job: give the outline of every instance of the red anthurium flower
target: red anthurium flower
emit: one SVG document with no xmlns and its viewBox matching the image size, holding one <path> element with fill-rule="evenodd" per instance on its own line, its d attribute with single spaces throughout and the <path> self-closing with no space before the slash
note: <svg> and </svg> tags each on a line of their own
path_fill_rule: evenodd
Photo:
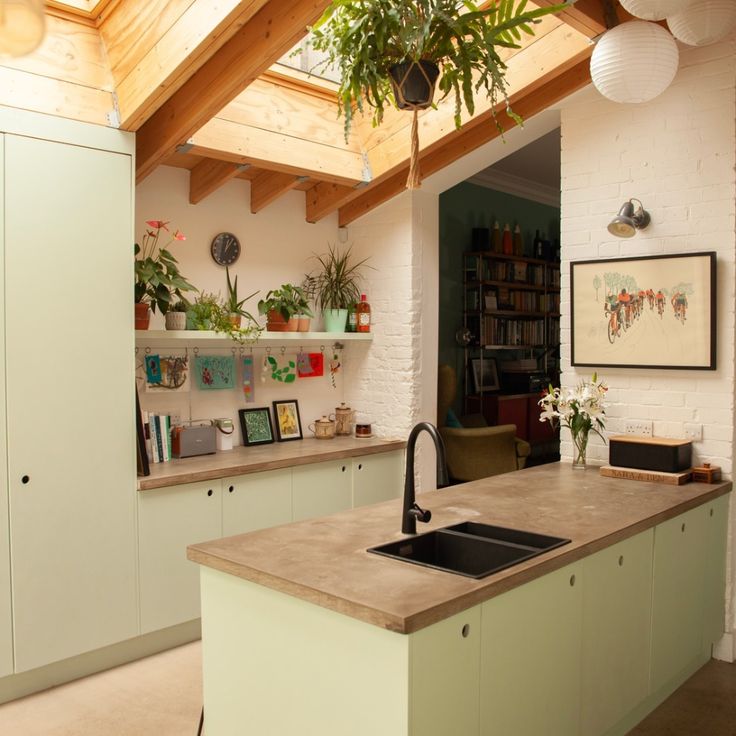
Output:
<svg viewBox="0 0 736 736">
<path fill-rule="evenodd" d="M 173 235 L 173 239 L 180 241 L 186 240 L 186 236 L 180 231 L 176 230 Z"/>
<path fill-rule="evenodd" d="M 160 229 L 164 229 L 168 231 L 168 227 L 167 226 L 168 222 L 159 220 L 152 220 L 150 221 L 146 221 L 146 224 L 153 228 Z"/>
</svg>

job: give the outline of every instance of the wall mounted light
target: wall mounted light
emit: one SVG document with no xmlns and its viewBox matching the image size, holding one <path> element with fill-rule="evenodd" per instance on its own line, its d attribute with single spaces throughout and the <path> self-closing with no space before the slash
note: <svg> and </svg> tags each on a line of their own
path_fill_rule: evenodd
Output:
<svg viewBox="0 0 736 736">
<path fill-rule="evenodd" d="M 591 57 L 590 68 L 593 84 L 604 97 L 617 103 L 643 103 L 655 98 L 667 88 L 674 78 L 678 68 L 679 56 L 677 45 L 669 32 L 657 24 L 639 20 L 622 23 L 605 32 L 596 44 Z"/>
<path fill-rule="evenodd" d="M 626 238 L 634 236 L 637 230 L 646 228 L 650 223 L 651 219 L 649 213 L 643 209 L 643 205 L 638 199 L 632 198 L 621 207 L 617 216 L 612 220 L 607 229 L 613 235 Z M 635 209 L 633 202 L 638 202 L 638 207 Z"/>
<path fill-rule="evenodd" d="M 43 0 L 0 0 L 0 57 L 17 57 L 27 55 L 36 49 L 42 43 L 45 33 L 45 17 Z"/>
</svg>

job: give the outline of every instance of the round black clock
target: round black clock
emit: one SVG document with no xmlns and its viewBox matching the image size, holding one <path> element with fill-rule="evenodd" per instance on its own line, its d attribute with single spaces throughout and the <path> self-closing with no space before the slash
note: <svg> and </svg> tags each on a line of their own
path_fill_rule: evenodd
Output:
<svg viewBox="0 0 736 736">
<path fill-rule="evenodd" d="M 240 255 L 241 251 L 241 246 L 236 236 L 228 232 L 221 232 L 213 240 L 211 246 L 211 254 L 215 262 L 222 266 L 226 266 L 231 265 L 236 262 Z"/>
</svg>

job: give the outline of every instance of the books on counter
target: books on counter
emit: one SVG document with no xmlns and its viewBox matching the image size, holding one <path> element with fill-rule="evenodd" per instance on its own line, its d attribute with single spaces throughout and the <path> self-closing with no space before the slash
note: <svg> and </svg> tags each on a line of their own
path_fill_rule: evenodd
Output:
<svg viewBox="0 0 736 736">
<path fill-rule="evenodd" d="M 165 462 L 172 459 L 171 444 L 171 417 L 168 415 L 161 415 L 142 411 L 143 417 L 144 431 L 146 442 L 146 447 L 149 461 L 154 463 Z"/>
</svg>

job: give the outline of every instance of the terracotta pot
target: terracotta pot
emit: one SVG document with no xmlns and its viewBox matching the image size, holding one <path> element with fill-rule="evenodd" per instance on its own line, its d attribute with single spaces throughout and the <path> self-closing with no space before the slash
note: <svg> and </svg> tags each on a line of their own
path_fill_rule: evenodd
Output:
<svg viewBox="0 0 736 736">
<path fill-rule="evenodd" d="M 298 318 L 298 322 L 297 331 L 302 332 L 308 332 L 310 328 L 310 317 L 300 315 Z"/>
<path fill-rule="evenodd" d="M 425 109 L 431 106 L 436 81 L 439 75 L 439 67 L 431 61 L 421 60 L 417 62 L 409 61 L 393 65 L 389 69 L 389 75 L 397 106 L 401 109 Z"/>
<path fill-rule="evenodd" d="M 167 330 L 185 330 L 186 328 L 187 316 L 185 312 L 176 312 L 172 311 L 165 314 L 165 326 Z"/>
<path fill-rule="evenodd" d="M 149 328 L 150 318 L 150 311 L 149 304 L 145 302 L 137 302 L 135 305 L 135 330 L 146 330 Z"/>
<path fill-rule="evenodd" d="M 242 321 L 242 316 L 238 314 L 230 314 L 229 317 L 231 324 L 236 328 L 240 328 Z"/>
<path fill-rule="evenodd" d="M 298 324 L 298 320 L 295 316 L 286 321 L 280 313 L 276 310 L 270 310 L 267 315 L 267 323 L 266 327 L 267 331 L 289 332 L 293 332 L 297 331 Z"/>
</svg>

